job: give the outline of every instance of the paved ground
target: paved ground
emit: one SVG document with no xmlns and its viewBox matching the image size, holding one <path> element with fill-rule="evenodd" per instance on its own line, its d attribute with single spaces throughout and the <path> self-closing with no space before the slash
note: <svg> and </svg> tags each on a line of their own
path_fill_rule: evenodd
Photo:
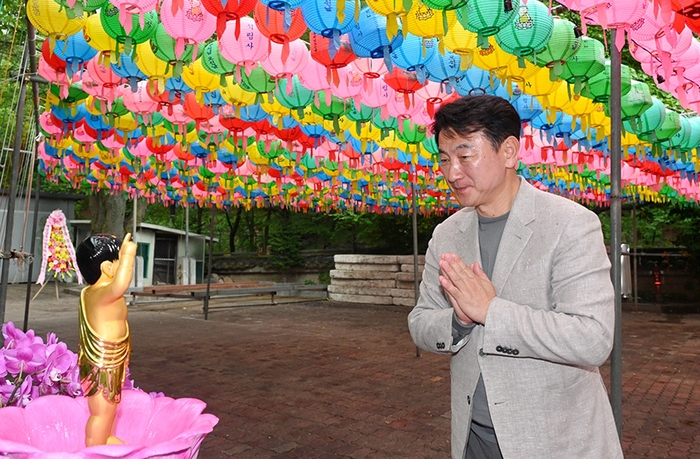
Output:
<svg viewBox="0 0 700 459">
<path fill-rule="evenodd" d="M 449 359 L 425 353 L 418 358 L 405 326 L 408 308 L 363 306 L 316 301 L 273 306 L 239 307 L 213 311 L 208 321 L 203 321 L 200 303 L 163 303 L 134 306 L 130 312 L 133 346 L 131 370 L 136 384 L 146 391 L 161 391 L 172 397 L 197 397 L 208 403 L 207 410 L 220 418 L 220 423 L 202 445 L 200 458 L 379 458 L 449 458 Z M 700 458 L 700 315 L 665 314 L 658 312 L 623 312 L 623 442 L 626 458 Z M 52 330 L 75 351 L 77 347 L 77 296 L 63 295 L 57 301 L 53 290 L 47 287 L 32 304 L 29 327 L 42 334 Z M 10 286 L 6 319 L 22 325 L 26 286 Z M 607 381 L 609 367 L 602 368 Z"/>
</svg>

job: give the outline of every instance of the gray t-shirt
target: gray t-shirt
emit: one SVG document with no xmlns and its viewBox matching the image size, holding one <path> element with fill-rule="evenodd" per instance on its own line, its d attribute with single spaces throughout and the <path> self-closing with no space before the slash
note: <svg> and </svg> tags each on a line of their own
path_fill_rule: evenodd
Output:
<svg viewBox="0 0 700 459">
<path fill-rule="evenodd" d="M 482 267 L 487 276 L 491 279 L 500 242 L 509 214 L 509 213 L 493 218 L 478 216 L 479 224 L 479 242 Z M 472 419 L 471 429 L 475 435 L 488 442 L 494 443 L 493 455 L 489 457 L 501 457 L 497 447 L 497 441 L 490 416 L 485 388 L 482 377 L 480 375 L 473 398 Z M 473 330 L 476 324 L 464 325 L 458 321 L 457 317 L 453 314 L 453 342 L 457 343 Z"/>
</svg>

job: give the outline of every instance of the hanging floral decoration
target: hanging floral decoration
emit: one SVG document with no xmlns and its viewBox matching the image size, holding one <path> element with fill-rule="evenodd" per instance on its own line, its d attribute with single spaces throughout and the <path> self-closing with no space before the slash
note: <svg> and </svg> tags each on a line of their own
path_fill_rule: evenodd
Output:
<svg viewBox="0 0 700 459">
<path fill-rule="evenodd" d="M 43 257 L 42 264 L 37 284 L 44 284 L 47 271 L 53 272 L 53 277 L 64 281 L 72 277 L 72 270 L 77 274 L 78 283 L 83 284 L 82 276 L 78 268 L 74 248 L 71 241 L 66 222 L 65 216 L 61 210 L 55 210 L 49 216 L 45 225 L 43 236 Z"/>
</svg>

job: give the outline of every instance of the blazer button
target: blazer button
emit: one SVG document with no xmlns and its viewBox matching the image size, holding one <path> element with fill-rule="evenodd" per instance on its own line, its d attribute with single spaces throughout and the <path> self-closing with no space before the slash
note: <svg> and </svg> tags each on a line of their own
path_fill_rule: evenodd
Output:
<svg viewBox="0 0 700 459">
<path fill-rule="evenodd" d="M 513 351 L 513 355 L 517 356 L 518 354 L 519 356 L 519 350 L 515 349 Z"/>
<path fill-rule="evenodd" d="M 498 345 L 496 348 L 496 351 L 499 352 L 504 352 L 504 350 L 502 346 Z"/>
<path fill-rule="evenodd" d="M 479 356 L 484 357 L 486 355 L 483 350 L 483 348 L 480 348 L 478 352 L 479 354 Z"/>
</svg>

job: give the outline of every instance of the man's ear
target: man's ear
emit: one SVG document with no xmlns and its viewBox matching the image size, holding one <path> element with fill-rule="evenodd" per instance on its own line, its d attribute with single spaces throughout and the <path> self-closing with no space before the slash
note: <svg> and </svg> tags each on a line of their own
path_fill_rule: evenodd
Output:
<svg viewBox="0 0 700 459">
<path fill-rule="evenodd" d="M 114 271 L 114 266 L 113 262 L 109 261 L 104 261 L 100 264 L 100 268 L 101 272 L 111 278 L 114 274 L 113 269 Z"/>
<path fill-rule="evenodd" d="M 506 164 L 507 168 L 517 168 L 519 160 L 520 140 L 513 136 L 506 138 L 501 145 L 501 149 L 502 149 L 505 156 Z"/>
</svg>

